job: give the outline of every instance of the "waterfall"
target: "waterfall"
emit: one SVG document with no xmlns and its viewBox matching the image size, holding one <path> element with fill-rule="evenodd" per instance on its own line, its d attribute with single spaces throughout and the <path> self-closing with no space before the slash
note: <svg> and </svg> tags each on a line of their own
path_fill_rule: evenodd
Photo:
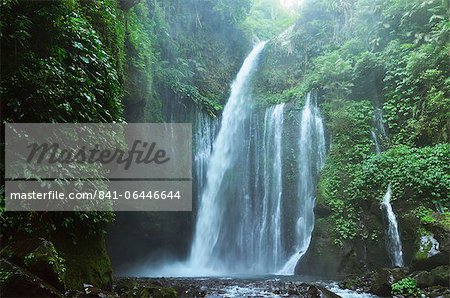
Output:
<svg viewBox="0 0 450 298">
<path fill-rule="evenodd" d="M 392 193 L 390 183 L 383 198 L 381 205 L 386 213 L 386 217 L 388 222 L 387 235 L 388 237 L 387 246 L 392 265 L 393 267 L 399 266 L 399 267 L 403 266 L 403 260 L 402 245 L 399 232 L 397 220 L 391 204 L 390 202 Z M 376 108 L 374 111 L 374 118 L 375 130 L 371 130 L 371 136 L 374 142 L 375 147 L 375 151 L 377 155 L 381 154 L 382 150 L 380 145 L 380 141 L 378 135 L 379 133 L 385 139 L 387 135 L 384 126 L 384 122 L 381 108 Z"/>
<path fill-rule="evenodd" d="M 207 172 L 207 182 L 202 194 L 197 219 L 195 233 L 191 250 L 190 262 L 191 266 L 200 272 L 208 268 L 216 269 L 228 265 L 221 262 L 220 255 L 229 253 L 237 247 L 231 243 L 227 243 L 227 233 L 224 232 L 225 208 L 232 207 L 232 202 L 226 202 L 230 205 L 225 204 L 224 191 L 226 191 L 224 180 L 225 175 L 228 175 L 236 156 L 240 155 L 239 149 L 243 147 L 238 143 L 242 141 L 243 127 L 250 114 L 248 100 L 249 82 L 256 69 L 259 56 L 265 45 L 265 41 L 256 45 L 245 60 L 238 73 L 236 78 L 231 87 L 231 93 L 223 112 L 221 126 L 213 146 L 213 150 L 209 162 Z M 245 204 L 241 197 L 241 204 Z"/>
<path fill-rule="evenodd" d="M 391 197 L 392 196 L 391 185 L 389 185 L 381 203 L 384 208 L 386 212 L 386 216 L 388 221 L 388 227 L 387 231 L 388 237 L 388 250 L 393 266 L 403 267 L 403 262 L 402 245 L 399 233 L 397 220 L 390 203 Z"/>
<path fill-rule="evenodd" d="M 376 154 L 381 154 L 381 149 L 377 134 L 376 134 L 375 130 L 371 130 L 371 137 L 373 141 L 375 146 L 375 150 Z"/>
<path fill-rule="evenodd" d="M 195 180 L 197 183 L 196 188 L 197 192 L 201 191 L 204 187 L 204 183 L 206 180 L 206 174 L 208 162 L 211 154 L 213 143 L 214 138 L 217 132 L 218 127 L 218 123 L 217 118 L 213 118 L 204 112 L 200 110 L 196 112 L 196 117 L 195 122 L 196 124 L 194 136 L 194 159 L 193 166 L 195 167 L 193 172 L 195 176 Z"/>
<path fill-rule="evenodd" d="M 325 142 L 323 124 L 317 105 L 317 97 L 310 92 L 306 97 L 304 106 L 301 114 L 300 135 L 298 146 L 299 146 L 298 167 L 299 171 L 298 186 L 298 211 L 296 231 L 296 245 L 294 253 L 279 272 L 279 274 L 293 274 L 296 266 L 298 262 L 308 249 L 314 224 L 314 216 L 313 207 L 314 209 L 316 180 L 318 172 L 324 163 L 325 153 Z"/>
<path fill-rule="evenodd" d="M 384 125 L 384 123 L 382 111 L 380 108 L 375 108 L 374 111 L 373 121 L 374 125 L 374 129 L 371 130 L 371 137 L 373 141 L 375 146 L 375 150 L 376 154 L 381 154 L 382 150 L 381 142 L 387 137 L 387 134 Z"/>
<path fill-rule="evenodd" d="M 264 180 L 263 187 L 262 210 L 261 214 L 262 222 L 259 226 L 259 239 L 258 248 L 260 255 L 260 259 L 265 260 L 267 265 L 273 268 L 277 268 L 283 257 L 281 220 L 282 216 L 281 206 L 282 194 L 282 138 L 284 117 L 283 116 L 284 104 L 280 104 L 268 109 L 265 114 L 264 121 L 264 130 L 263 134 L 264 138 L 263 149 L 264 157 L 263 161 L 264 165 L 263 180 Z"/>
<path fill-rule="evenodd" d="M 220 127 L 218 121 L 203 113 L 196 113 L 194 140 L 194 196 L 199 198 L 194 235 L 189 258 L 186 262 L 164 263 L 158 268 L 153 268 L 151 274 L 158 276 L 202 276 L 240 274 L 293 274 L 296 264 L 308 248 L 314 223 L 313 212 L 317 175 L 325 160 L 325 145 L 323 123 L 318 109 L 316 96 L 310 93 L 305 98 L 305 103 L 300 115 L 291 114 L 296 110 L 283 103 L 263 109 L 254 104 L 251 94 L 251 79 L 256 70 L 259 56 L 266 43 L 259 43 L 248 55 L 231 86 L 231 93 L 222 113 Z M 283 154 L 289 153 L 298 157 L 298 165 L 292 164 Z M 298 175 L 298 182 L 282 178 L 292 172 Z M 300 120 L 300 129 L 297 129 L 296 119 Z M 284 119 L 287 113 L 295 116 Z M 283 185 L 290 188 L 283 192 Z"/>
</svg>

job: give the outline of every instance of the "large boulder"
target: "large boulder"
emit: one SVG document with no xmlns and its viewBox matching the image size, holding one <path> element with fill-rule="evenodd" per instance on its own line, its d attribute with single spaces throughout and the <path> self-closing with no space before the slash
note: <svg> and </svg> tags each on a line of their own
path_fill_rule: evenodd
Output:
<svg viewBox="0 0 450 298">
<path fill-rule="evenodd" d="M 424 288 L 435 286 L 439 286 L 450 287 L 450 266 L 447 265 L 437 267 L 430 271 L 421 271 L 413 273 L 413 277 L 416 281 L 419 287 Z"/>
<path fill-rule="evenodd" d="M 415 252 L 412 263 L 412 267 L 414 271 L 423 270 L 431 270 L 439 266 L 446 265 L 449 263 L 450 255 L 449 257 L 448 237 L 440 236 L 442 237 L 436 237 L 434 233 L 432 233 L 425 229 L 421 229 L 419 233 L 416 241 L 416 245 Z"/>
<path fill-rule="evenodd" d="M 374 277 L 373 275 L 372 283 L 370 291 L 375 294 L 381 296 L 386 297 L 391 295 L 392 284 L 406 277 L 408 273 L 406 269 L 402 268 L 381 268 L 375 272 Z"/>
<path fill-rule="evenodd" d="M 436 285 L 448 287 L 450 286 L 450 266 L 448 265 L 443 265 L 445 266 L 440 266 L 432 270 L 431 271 L 434 281 L 434 285 Z"/>
<path fill-rule="evenodd" d="M 296 268 L 296 274 L 335 278 L 344 277 L 355 274 L 360 275 L 370 270 L 388 266 L 389 263 L 386 257 L 386 248 L 383 239 L 383 227 L 381 221 L 381 216 L 377 216 L 372 214 L 368 214 L 365 219 L 365 226 L 374 233 L 378 233 L 377 237 L 362 239 L 343 240 L 340 246 L 335 243 L 335 224 L 330 216 L 316 218 L 315 224 L 310 245 L 307 251 L 298 264 Z M 326 214 L 324 207 L 321 207 L 320 215 Z M 317 207 L 315 211 L 317 215 Z"/>
<path fill-rule="evenodd" d="M 412 274 L 413 278 L 415 279 L 418 286 L 418 287 L 422 288 L 426 288 L 434 285 L 434 278 L 430 271 L 420 271 Z"/>
<path fill-rule="evenodd" d="M 56 289 L 63 292 L 65 289 L 64 279 L 65 269 L 64 259 L 60 257 L 53 244 L 53 243 L 42 238 L 31 238 L 14 242 L 3 248 L 0 252 L 0 256 L 6 260 L 11 262 L 43 280 Z"/>
</svg>

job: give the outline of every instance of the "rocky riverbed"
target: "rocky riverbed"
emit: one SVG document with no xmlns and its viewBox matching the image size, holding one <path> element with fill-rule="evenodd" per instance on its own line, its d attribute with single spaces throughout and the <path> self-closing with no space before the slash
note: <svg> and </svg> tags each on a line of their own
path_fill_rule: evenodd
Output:
<svg viewBox="0 0 450 298">
<path fill-rule="evenodd" d="M 256 277 L 254 278 L 117 278 L 114 290 L 120 297 L 143 297 L 147 295 L 155 297 L 207 297 L 209 298 L 218 297 L 304 297 L 316 298 L 322 297 L 327 298 L 350 297 L 371 297 L 370 295 L 364 294 L 360 294 L 354 291 L 344 290 L 339 289 L 336 285 L 322 282 L 307 283 L 289 278 L 279 277 L 261 278 Z M 335 290 L 339 295 L 334 292 Z"/>
</svg>

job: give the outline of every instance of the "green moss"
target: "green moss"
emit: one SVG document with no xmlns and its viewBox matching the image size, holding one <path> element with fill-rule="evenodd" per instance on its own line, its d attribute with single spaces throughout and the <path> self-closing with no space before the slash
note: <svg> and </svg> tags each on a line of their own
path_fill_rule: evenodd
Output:
<svg viewBox="0 0 450 298">
<path fill-rule="evenodd" d="M 97 287 L 108 290 L 112 290 L 112 274 L 111 263 L 106 248 L 104 236 L 102 234 L 92 235 L 86 235 L 80 231 L 74 239 L 75 243 L 60 235 L 55 240 L 55 244 L 66 261 L 65 285 L 69 289 L 83 290 L 83 283 L 91 284 Z"/>
<path fill-rule="evenodd" d="M 417 234 L 417 239 L 415 244 L 417 249 L 414 258 L 417 260 L 424 260 L 428 258 L 428 253 L 432 246 L 433 245 L 431 241 L 428 241 L 424 244 L 423 239 L 427 239 L 428 240 L 428 238 L 423 238 L 426 237 L 433 236 L 433 234 L 425 229 L 423 228 L 419 228 Z"/>
<path fill-rule="evenodd" d="M 53 270 L 57 277 L 60 282 L 64 282 L 66 269 L 65 264 L 65 260 L 59 255 L 54 246 L 52 242 L 45 242 L 45 246 L 43 245 L 37 247 L 36 249 L 25 256 L 23 262 L 26 268 L 31 268 L 35 266 L 39 266 L 43 262 L 47 263 Z"/>
</svg>

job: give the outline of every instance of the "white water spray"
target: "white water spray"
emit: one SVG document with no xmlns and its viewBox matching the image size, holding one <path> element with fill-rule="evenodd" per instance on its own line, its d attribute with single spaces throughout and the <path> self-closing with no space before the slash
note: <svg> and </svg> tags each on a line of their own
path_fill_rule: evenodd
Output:
<svg viewBox="0 0 450 298">
<path fill-rule="evenodd" d="M 389 185 L 387 191 L 384 196 L 381 204 L 384 208 L 386 212 L 386 216 L 388 221 L 388 227 L 387 231 L 388 237 L 388 248 L 393 267 L 394 266 L 402 267 L 404 264 L 403 262 L 402 245 L 399 232 L 397 220 L 390 203 L 391 197 L 392 196 L 391 185 Z"/>
<path fill-rule="evenodd" d="M 258 43 L 245 60 L 236 78 L 231 87 L 231 94 L 224 109 L 222 117 L 221 127 L 213 146 L 213 150 L 208 167 L 207 174 L 207 183 L 202 195 L 198 215 L 195 234 L 191 250 L 191 255 L 190 259 L 191 267 L 196 268 L 201 271 L 205 268 L 215 268 L 221 266 L 220 261 L 215 255 L 217 249 L 216 245 L 218 241 L 224 220 L 223 210 L 222 210 L 224 202 L 220 202 L 221 198 L 220 193 L 221 187 L 225 174 L 230 169 L 234 156 L 239 152 L 235 152 L 236 147 L 235 142 L 241 141 L 234 139 L 249 115 L 247 99 L 250 78 L 256 69 L 258 58 L 265 46 L 266 42 Z"/>
<path fill-rule="evenodd" d="M 383 198 L 381 205 L 386 213 L 386 217 L 388 222 L 387 233 L 388 238 L 387 241 L 387 247 L 392 266 L 397 267 L 401 267 L 404 265 L 403 258 L 402 245 L 397 220 L 390 201 L 392 195 L 391 186 L 390 183 Z M 383 139 L 387 137 L 386 131 L 384 127 L 384 122 L 382 113 L 382 109 L 376 108 L 374 112 L 374 121 L 376 130 L 372 130 L 371 135 L 375 145 L 375 151 L 377 155 L 381 154 L 382 150 L 380 145 L 380 141 L 377 132 L 381 135 Z"/>
<path fill-rule="evenodd" d="M 314 225 L 314 212 L 316 177 L 324 162 L 325 154 L 326 153 L 323 123 L 317 106 L 316 97 L 308 93 L 305 104 L 302 111 L 301 120 L 299 144 L 299 153 L 298 160 L 299 168 L 298 191 L 298 214 L 295 252 L 289 259 L 278 273 L 284 275 L 292 275 L 298 262 L 308 249 L 311 240 L 311 236 Z"/>
</svg>

